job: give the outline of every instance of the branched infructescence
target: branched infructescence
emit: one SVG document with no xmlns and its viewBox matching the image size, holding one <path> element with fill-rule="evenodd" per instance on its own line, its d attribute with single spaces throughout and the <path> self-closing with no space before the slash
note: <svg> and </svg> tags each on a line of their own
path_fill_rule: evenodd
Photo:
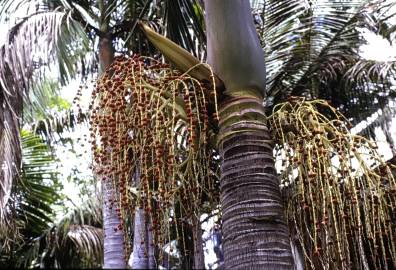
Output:
<svg viewBox="0 0 396 270">
<path fill-rule="evenodd" d="M 276 149 L 282 163 L 281 184 L 287 203 L 286 214 L 291 232 L 299 241 L 302 247 L 307 268 L 315 269 L 392 269 L 396 267 L 395 233 L 396 183 L 390 167 L 378 153 L 376 144 L 363 137 L 351 134 L 348 129 L 349 125 L 347 120 L 324 100 L 308 101 L 302 98 L 290 98 L 289 101 L 275 106 L 273 113 L 268 119 L 277 145 Z"/>
<path fill-rule="evenodd" d="M 122 56 L 116 57 L 113 63 L 99 80 L 93 92 L 90 108 L 91 114 L 90 125 L 92 149 L 94 156 L 94 172 L 103 181 L 111 181 L 117 191 L 115 197 L 106 202 L 107 206 L 116 208 L 121 223 L 114 230 L 125 230 L 125 220 L 134 214 L 136 208 L 144 209 L 150 221 L 149 229 L 154 235 L 154 242 L 161 254 L 162 247 L 170 240 L 181 235 L 180 223 L 189 222 L 198 213 L 204 193 L 213 192 L 214 178 L 210 168 L 214 153 L 210 150 L 209 143 L 208 100 L 206 96 L 214 91 L 208 84 L 176 71 L 154 59 L 136 55 L 132 57 Z M 140 177 L 138 186 L 133 180 L 133 175 L 138 166 L 140 171 Z M 130 249 L 127 243 L 126 251 L 129 255 Z"/>
</svg>

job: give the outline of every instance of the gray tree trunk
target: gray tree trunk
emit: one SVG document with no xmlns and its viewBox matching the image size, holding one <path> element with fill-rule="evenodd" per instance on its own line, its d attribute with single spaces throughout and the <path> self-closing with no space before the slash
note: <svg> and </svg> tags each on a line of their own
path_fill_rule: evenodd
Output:
<svg viewBox="0 0 396 270">
<path fill-rule="evenodd" d="M 304 261 L 303 252 L 300 246 L 297 242 L 292 241 L 290 242 L 293 256 L 294 264 L 294 270 L 303 270 L 304 268 Z"/>
<path fill-rule="evenodd" d="M 115 230 L 118 226 L 120 224 L 120 220 L 117 214 L 116 209 L 117 205 L 115 203 L 112 207 L 110 200 L 115 192 L 113 185 L 108 179 L 102 181 L 103 197 L 103 218 L 104 240 L 104 269 L 126 269 L 126 264 L 124 246 L 124 235 L 123 230 Z"/>
<path fill-rule="evenodd" d="M 123 230 L 115 230 L 120 223 L 120 220 L 116 212 L 116 204 L 110 208 L 110 200 L 115 197 L 116 192 L 113 186 L 111 179 L 106 179 L 102 181 L 103 201 L 103 220 L 104 240 L 104 268 L 121 269 L 126 269 L 126 264 L 124 244 L 124 234 Z M 112 62 L 114 57 L 114 50 L 111 38 L 109 37 L 100 37 L 99 42 L 99 59 L 100 73 L 103 73 Z M 105 21 L 100 29 L 104 32 L 107 32 L 107 25 Z M 105 9 L 103 5 L 101 9 Z"/>
<path fill-rule="evenodd" d="M 225 83 L 226 91 L 226 97 L 219 106 L 220 144 L 220 154 L 222 158 L 221 175 L 221 198 L 223 229 L 224 269 L 293 269 L 293 263 L 288 230 L 283 214 L 283 206 L 280 194 L 279 181 L 276 176 L 272 154 L 273 150 L 273 144 L 266 124 L 263 104 L 265 89 L 265 65 L 263 51 L 258 40 L 251 13 L 249 0 L 205 0 L 207 37 L 208 41 L 208 60 L 214 71 Z"/>
<path fill-rule="evenodd" d="M 146 225 L 144 209 L 138 209 L 135 211 L 134 224 L 134 233 L 133 250 L 133 254 L 132 269 L 147 269 L 149 264 L 148 252 L 146 243 L 148 242 L 146 231 Z"/>
<path fill-rule="evenodd" d="M 153 236 L 152 231 L 149 230 L 149 226 L 150 222 L 149 218 L 143 209 L 138 209 L 135 211 L 134 224 L 134 235 L 133 248 L 132 269 L 155 269 L 156 267 L 153 240 Z M 134 181 L 137 187 L 140 182 L 140 172 L 138 166 L 134 176 Z"/>
<path fill-rule="evenodd" d="M 194 251 L 194 269 L 205 269 L 205 266 L 203 248 L 202 229 L 199 217 L 198 218 L 194 218 L 193 231 Z"/>
<path fill-rule="evenodd" d="M 153 232 L 149 230 L 149 227 L 151 223 L 149 219 L 149 217 L 147 217 L 145 226 L 146 228 L 146 233 L 148 241 L 147 240 L 148 257 L 149 261 L 148 262 L 148 269 L 155 269 L 158 267 L 156 267 L 157 265 L 155 257 L 155 247 L 154 243 Z"/>
</svg>

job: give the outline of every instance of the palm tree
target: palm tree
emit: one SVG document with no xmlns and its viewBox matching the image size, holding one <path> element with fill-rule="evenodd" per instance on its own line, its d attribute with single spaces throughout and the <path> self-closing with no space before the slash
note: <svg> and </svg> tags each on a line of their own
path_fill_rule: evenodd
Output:
<svg viewBox="0 0 396 270">
<path fill-rule="evenodd" d="M 223 158 L 221 187 L 225 258 L 225 268 L 240 267 L 263 267 L 290 268 L 292 264 L 287 227 L 283 218 L 282 204 L 277 181 L 272 163 L 272 152 L 271 137 L 266 126 L 263 102 L 270 105 L 271 99 L 275 99 L 275 104 L 289 95 L 298 93 L 318 97 L 327 95 L 320 89 L 332 80 L 336 81 L 345 71 L 349 69 L 349 82 L 364 59 L 359 57 L 356 45 L 360 38 L 355 26 L 371 26 L 385 23 L 387 17 L 381 11 L 386 10 L 393 3 L 367 3 L 363 1 L 355 1 L 351 4 L 327 2 L 320 6 L 328 8 L 321 14 L 311 2 L 305 6 L 299 1 L 269 2 L 268 15 L 266 15 L 266 31 L 273 36 L 267 36 L 270 47 L 278 46 L 279 51 L 271 51 L 268 89 L 272 96 L 265 99 L 265 73 L 264 58 L 255 37 L 255 30 L 250 18 L 250 10 L 247 1 L 224 2 L 220 1 L 206 1 L 208 45 L 208 61 L 225 85 L 225 92 L 218 93 L 221 97 L 219 110 L 220 133 L 219 131 L 220 152 Z M 157 37 L 151 39 L 163 53 L 183 71 L 189 71 L 180 64 L 180 59 L 189 60 L 183 53 L 171 55 Z M 366 71 L 377 73 L 365 79 L 376 79 L 377 83 L 389 82 L 387 76 L 378 76 L 381 64 L 375 63 L 376 68 Z M 352 115 L 353 106 L 348 106 L 349 99 L 340 99 L 334 92 L 332 97 Z M 350 96 L 362 89 L 353 84 L 345 84 L 342 89 Z M 374 7 L 382 16 L 371 16 L 370 21 L 366 22 L 367 7 Z M 389 71 L 393 63 L 388 63 L 383 71 Z M 284 69 L 276 70 L 275 65 L 283 64 Z M 287 37 L 295 32 L 297 36 Z M 318 21 L 318 14 L 323 21 Z M 296 44 L 292 41 L 302 41 Z"/>
<path fill-rule="evenodd" d="M 223 158 L 222 172 L 222 195 L 226 261 L 226 267 L 241 267 L 257 265 L 276 265 L 280 267 L 290 267 L 292 263 L 287 228 L 282 217 L 283 213 L 278 184 L 272 162 L 272 152 L 271 139 L 265 124 L 264 108 L 262 102 L 271 103 L 271 98 L 265 98 L 265 71 L 264 61 L 250 16 L 250 10 L 247 1 L 225 1 L 206 1 L 208 42 L 208 59 L 216 74 L 224 81 L 225 91 L 217 93 L 222 97 L 219 104 L 220 131 L 219 136 L 221 154 Z M 338 77 L 347 66 L 350 71 L 359 70 L 344 55 L 357 55 L 351 49 L 358 36 L 354 29 L 368 5 L 365 1 L 354 1 L 348 4 L 335 2 L 326 4 L 331 8 L 327 15 L 316 12 L 313 5 L 302 5 L 300 1 L 268 1 L 265 15 L 266 31 L 265 42 L 270 51 L 267 55 L 268 84 L 267 88 L 277 103 L 290 93 L 307 93 L 306 89 L 314 89 L 312 96 L 320 97 L 323 74 L 319 71 L 326 70 L 327 80 Z M 102 63 L 109 63 L 112 55 L 107 36 L 102 39 L 101 46 L 104 50 Z M 285 68 L 281 70 L 273 69 L 280 59 Z M 230 27 L 235 31 L 228 34 L 225 27 Z M 245 216 L 240 210 L 251 209 Z M 86 18 L 93 17 L 88 14 L 81 15 Z M 321 66 L 326 59 L 334 61 L 326 61 L 327 65 Z M 101 30 L 94 25 L 93 31 Z M 344 99 L 340 104 L 347 103 L 348 99 Z M 351 94 L 355 88 L 349 87 Z M 318 16 L 324 20 L 318 22 Z M 272 237 L 266 237 L 270 231 Z M 290 38 L 289 34 L 298 35 Z M 104 26 L 101 31 L 107 31 Z"/>
<path fill-rule="evenodd" d="M 367 89 L 362 88 L 360 84 L 366 84 L 370 80 L 380 86 L 389 85 L 392 77 L 395 62 L 383 63 L 369 63 L 358 55 L 359 34 L 356 27 L 370 27 L 377 30 L 379 25 L 383 25 L 390 14 L 385 11 L 395 3 L 368 3 L 361 1 L 354 1 L 348 4 L 322 1 L 317 7 L 312 3 L 303 8 L 301 1 L 267 1 L 265 9 L 265 36 L 264 40 L 268 54 L 267 67 L 269 65 L 267 93 L 275 99 L 275 104 L 289 95 L 296 95 L 307 94 L 314 98 L 323 97 L 334 101 L 335 106 L 344 106 L 343 110 L 350 116 L 356 114 L 356 107 L 350 102 L 355 102 L 360 105 L 360 110 L 365 102 L 363 95 L 368 96 Z M 218 33 L 224 33 L 220 28 L 213 31 L 219 39 L 211 46 L 210 39 L 210 30 L 208 21 L 208 53 L 210 61 L 210 45 L 218 55 L 220 59 L 212 60 L 212 65 L 216 74 L 225 82 L 227 89 L 227 80 L 232 80 L 243 74 L 242 70 L 234 69 L 239 74 L 233 74 L 233 63 L 238 63 L 245 71 L 249 69 L 244 65 L 249 57 L 245 49 L 246 39 L 242 45 L 234 41 L 236 45 L 232 52 L 232 56 L 237 55 L 236 51 L 243 51 L 243 55 L 236 61 L 226 52 L 227 45 L 232 43 L 229 39 L 225 43 L 225 48 L 221 47 L 221 38 Z M 254 117 L 251 106 L 244 110 L 239 106 L 239 117 L 241 109 L 257 121 L 258 117 Z M 369 112 L 379 107 L 372 103 L 363 108 Z M 367 8 L 377 7 L 377 12 L 372 15 L 365 13 Z M 227 254 L 227 245 L 225 242 L 225 258 L 227 266 L 227 255 L 232 258 L 238 257 L 233 254 Z M 367 62 L 366 67 L 376 67 L 362 71 L 363 62 Z M 257 196 L 264 201 L 267 197 L 274 201 L 273 196 Z M 336 91 L 335 83 L 341 82 L 340 90 Z M 273 218 L 262 221 L 274 224 Z M 239 192 L 233 191 L 234 196 L 242 197 Z M 254 202 L 252 196 L 248 196 L 250 205 Z M 223 208 L 223 222 L 226 227 L 226 219 Z M 254 78 L 248 77 L 248 83 L 255 82 Z M 346 93 L 345 97 L 338 95 L 339 91 Z M 366 76 L 357 76 L 357 71 L 361 72 Z M 351 96 L 357 97 L 357 101 L 351 101 Z M 241 202 L 234 199 L 235 204 L 240 206 Z M 240 147 L 242 140 L 235 140 Z M 215 20 L 214 24 L 218 23 L 224 28 L 225 26 Z M 242 153 L 229 150 L 236 155 Z M 227 198 L 233 196 L 227 194 L 222 197 Z M 345 72 L 348 76 L 340 79 Z M 234 62 L 228 62 L 223 59 L 230 59 Z M 230 206 L 235 212 L 238 208 Z M 250 240 L 249 244 L 254 246 L 254 242 Z M 224 6 L 218 9 L 224 12 Z M 236 117 L 227 111 L 230 117 Z M 236 120 L 230 122 L 236 126 Z M 287 243 L 285 236 L 282 243 Z M 248 85 L 239 88 L 247 89 Z M 378 91 L 383 93 L 384 87 Z M 239 185 L 247 185 L 246 181 Z M 227 202 L 223 199 L 223 207 Z M 232 232 L 227 232 L 224 227 L 224 234 Z M 238 187 L 238 182 L 232 183 Z M 361 120 L 356 116 L 355 121 Z M 272 249 L 273 253 L 279 249 Z M 257 236 L 249 239 L 258 239 Z M 231 160 L 236 163 L 236 158 Z M 255 74 L 251 71 L 247 74 Z M 222 76 L 223 71 L 227 73 Z M 222 122 L 220 113 L 220 123 Z M 223 164 L 225 166 L 226 158 Z"/>
</svg>

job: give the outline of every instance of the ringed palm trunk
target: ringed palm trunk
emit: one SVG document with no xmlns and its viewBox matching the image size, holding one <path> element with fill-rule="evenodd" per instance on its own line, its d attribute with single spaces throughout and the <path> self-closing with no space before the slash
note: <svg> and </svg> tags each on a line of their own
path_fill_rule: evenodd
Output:
<svg viewBox="0 0 396 270">
<path fill-rule="evenodd" d="M 125 256 L 124 241 L 124 232 L 120 230 L 115 231 L 115 228 L 120 224 L 120 220 L 115 209 L 109 207 L 105 202 L 110 202 L 111 198 L 114 198 L 116 190 L 112 187 L 112 183 L 105 183 L 103 191 L 104 197 L 103 213 L 104 221 L 104 229 L 105 233 L 104 242 L 104 268 L 114 268 L 125 269 L 127 265 Z M 134 229 L 134 248 L 132 264 L 133 269 L 151 269 L 155 268 L 155 257 L 153 244 L 153 237 L 152 232 L 148 230 L 149 219 L 142 209 L 136 210 Z M 99 39 L 99 49 L 100 71 L 102 73 L 110 66 L 114 58 L 114 50 L 111 37 L 108 31 L 108 22 L 104 22 L 104 26 L 100 30 L 106 34 Z M 135 182 L 139 184 L 140 175 L 138 170 L 135 175 Z"/>
<path fill-rule="evenodd" d="M 120 223 L 120 219 L 117 214 L 116 209 L 116 205 L 110 206 L 110 199 L 114 197 L 115 191 L 112 183 L 110 179 L 105 179 L 107 180 L 102 182 L 103 188 L 103 218 L 104 240 L 104 262 L 103 269 L 125 269 L 126 265 L 124 245 L 124 234 L 123 230 L 116 230 L 116 229 Z"/>
<path fill-rule="evenodd" d="M 273 155 L 273 146 L 268 128 L 266 124 L 263 104 L 265 88 L 265 65 L 263 51 L 259 43 L 253 22 L 249 0 L 205 0 L 206 22 L 208 45 L 208 61 L 216 73 L 224 83 L 226 88 L 225 97 L 219 107 L 220 143 L 219 147 L 222 159 L 221 174 L 221 204 L 222 208 L 224 264 L 225 269 L 293 269 L 293 263 L 287 226 L 284 219 L 278 179 L 274 168 Z"/>
<path fill-rule="evenodd" d="M 104 241 L 104 263 L 103 267 L 106 269 L 126 269 L 126 263 L 124 245 L 124 231 L 116 229 L 120 223 L 120 219 L 117 214 L 116 210 L 119 206 L 117 204 L 111 205 L 112 198 L 116 198 L 116 192 L 111 179 L 106 179 L 102 182 L 103 204 L 103 219 Z M 107 36 L 99 38 L 99 59 L 100 71 L 102 74 L 112 62 L 114 57 L 114 50 L 111 38 Z"/>
<path fill-rule="evenodd" d="M 197 216 L 199 217 L 195 217 L 193 221 L 193 232 L 194 252 L 194 269 L 205 269 L 204 255 L 203 248 L 202 230 L 199 215 Z"/>
<path fill-rule="evenodd" d="M 146 215 L 147 217 L 145 226 L 147 238 L 148 260 L 148 265 L 147 269 L 155 269 L 157 268 L 157 264 L 155 254 L 154 238 L 153 233 L 150 229 L 149 231 L 149 226 L 147 225 L 151 224 L 149 217 Z"/>
<path fill-rule="evenodd" d="M 135 211 L 134 222 L 134 231 L 133 252 L 132 269 L 147 269 L 149 262 L 148 252 L 146 243 L 148 242 L 147 239 L 146 228 L 145 223 L 146 225 L 145 213 L 143 209 L 139 209 Z"/>
<path fill-rule="evenodd" d="M 150 219 L 143 209 L 138 209 L 135 211 L 134 222 L 134 233 L 133 248 L 132 269 L 154 269 L 156 265 L 155 260 L 154 248 L 153 243 L 153 234 L 151 230 L 149 230 Z M 139 167 L 137 167 L 134 177 L 134 181 L 137 187 L 140 181 L 140 174 Z"/>
<path fill-rule="evenodd" d="M 156 265 L 154 249 L 153 242 L 153 233 L 148 228 L 148 224 L 150 224 L 149 217 L 145 213 L 143 209 L 139 209 L 135 211 L 134 224 L 134 237 L 133 248 L 132 269 L 155 269 Z"/>
</svg>

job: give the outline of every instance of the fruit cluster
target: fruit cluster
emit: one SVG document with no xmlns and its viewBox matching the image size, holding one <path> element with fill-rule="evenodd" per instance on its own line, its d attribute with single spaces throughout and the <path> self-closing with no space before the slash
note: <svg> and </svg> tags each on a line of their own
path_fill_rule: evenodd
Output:
<svg viewBox="0 0 396 270">
<path fill-rule="evenodd" d="M 287 102 L 277 105 L 269 119 L 269 125 L 273 130 L 273 135 L 276 140 L 278 156 L 281 163 L 281 186 L 287 198 L 287 216 L 291 231 L 299 240 L 303 248 L 307 265 L 313 268 L 336 269 L 348 269 L 355 265 L 368 266 L 380 269 L 396 263 L 395 234 L 396 224 L 393 211 L 396 207 L 396 182 L 391 168 L 378 153 L 376 144 L 358 135 L 352 135 L 349 131 L 350 125 L 347 120 L 324 100 L 308 101 L 302 98 L 292 98 Z"/>
<path fill-rule="evenodd" d="M 212 157 L 215 153 L 209 150 L 208 105 L 207 95 L 212 90 L 204 83 L 172 69 L 168 65 L 151 58 L 135 55 L 131 57 L 124 56 L 116 57 L 113 63 L 98 81 L 92 95 L 90 107 L 90 137 L 94 161 L 93 165 L 95 173 L 102 181 L 110 181 L 115 191 L 112 198 L 106 203 L 111 207 L 115 207 L 120 219 L 120 225 L 113 230 L 125 229 L 126 220 L 132 216 L 138 208 L 143 209 L 149 218 L 149 230 L 153 232 L 155 244 L 162 248 L 168 239 L 176 236 L 169 236 L 174 231 L 180 236 L 178 223 L 196 217 L 204 197 L 211 199 L 212 195 L 203 195 L 212 192 L 215 179 L 211 170 Z"/>
</svg>

